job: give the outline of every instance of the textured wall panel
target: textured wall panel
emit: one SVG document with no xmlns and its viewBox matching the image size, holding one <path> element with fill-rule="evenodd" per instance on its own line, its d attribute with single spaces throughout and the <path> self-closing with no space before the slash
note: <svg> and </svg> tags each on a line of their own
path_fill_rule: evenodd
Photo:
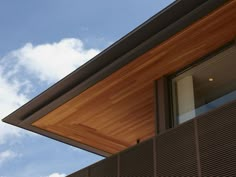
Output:
<svg viewBox="0 0 236 177">
<path fill-rule="evenodd" d="M 153 139 L 151 139 L 135 147 L 121 153 L 120 156 L 120 177 L 153 177 L 154 175 L 154 166 L 153 161 L 154 163 L 153 156 Z"/>
<path fill-rule="evenodd" d="M 124 151 L 119 154 L 120 177 L 154 177 L 154 155 L 156 159 L 156 173 L 158 177 L 163 176 L 167 177 L 172 176 L 236 176 L 236 101 L 225 106 L 205 114 L 196 119 L 185 123 L 156 137 L 156 144 L 153 146 L 153 139 L 149 140 L 134 147 Z M 113 156 L 95 164 L 89 167 L 89 175 L 87 168 L 71 175 L 69 177 L 117 177 L 118 160 L 117 156 Z M 199 158 L 199 167 L 197 164 L 197 153 Z M 154 146 L 157 153 L 154 153 Z"/>
<path fill-rule="evenodd" d="M 95 164 L 90 167 L 90 177 L 117 177 L 117 156 L 113 156 L 113 157 L 108 158 Z"/>
<path fill-rule="evenodd" d="M 88 177 L 88 168 L 84 169 L 83 169 L 68 176 L 66 177 Z"/>
<path fill-rule="evenodd" d="M 198 122 L 199 142 L 200 156 L 202 176 L 236 176 L 236 102 L 235 102 L 214 111 L 201 117 L 197 120 Z"/>
<path fill-rule="evenodd" d="M 157 145 L 156 143 L 157 151 L 157 176 L 196 176 L 198 175 L 197 170 L 196 149 L 195 149 L 194 126 L 192 121 L 184 124 L 168 132 L 157 137 Z"/>
</svg>

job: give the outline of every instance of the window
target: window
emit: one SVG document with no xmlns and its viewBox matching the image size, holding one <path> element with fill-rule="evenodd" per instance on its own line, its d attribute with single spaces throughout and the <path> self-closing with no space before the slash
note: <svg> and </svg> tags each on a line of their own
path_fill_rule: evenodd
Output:
<svg viewBox="0 0 236 177">
<path fill-rule="evenodd" d="M 235 99 L 236 101 L 236 46 L 234 45 L 221 52 L 196 66 L 189 69 L 179 74 L 171 80 L 172 84 L 173 106 L 173 111 L 175 120 L 177 124 L 182 123 L 197 116 L 207 112 Z"/>
</svg>

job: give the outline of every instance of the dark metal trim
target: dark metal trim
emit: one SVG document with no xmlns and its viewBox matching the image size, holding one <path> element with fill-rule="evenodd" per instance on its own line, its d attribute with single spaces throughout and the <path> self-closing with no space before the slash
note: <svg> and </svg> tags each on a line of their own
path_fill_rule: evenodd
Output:
<svg viewBox="0 0 236 177">
<path fill-rule="evenodd" d="M 154 88 L 154 120 L 155 126 L 154 124 L 155 135 L 158 135 L 159 131 L 159 117 L 158 112 L 159 114 L 158 105 L 158 85 L 157 87 L 158 83 L 157 82 L 159 81 L 155 80 L 153 84 L 154 86 L 153 90 Z"/>
<path fill-rule="evenodd" d="M 154 177 L 157 177 L 157 143 L 156 145 L 157 141 L 156 143 L 157 140 L 156 139 L 157 135 L 156 134 L 153 138 L 153 156 L 154 170 Z"/>
<path fill-rule="evenodd" d="M 20 125 L 19 127 L 29 131 L 38 133 L 39 134 L 47 137 L 58 141 L 72 146 L 77 147 L 86 151 L 99 155 L 104 157 L 108 157 L 112 155 L 112 154 L 109 153 L 92 147 L 79 142 L 69 138 L 61 136 L 57 134 L 49 132 L 45 130 L 35 127 L 31 125 L 25 124 L 27 125 Z"/>
<path fill-rule="evenodd" d="M 194 126 L 194 130 L 195 142 L 196 152 L 197 166 L 198 172 L 198 176 L 202 176 L 201 169 L 200 153 L 199 144 L 199 139 L 198 130 L 197 123 L 197 119 L 195 119 L 193 120 Z"/>
<path fill-rule="evenodd" d="M 29 130 L 64 142 L 64 139 L 57 136 L 58 135 L 53 136 L 48 132 L 40 133 L 40 131 L 32 126 L 31 123 L 50 112 L 79 94 L 127 64 L 135 59 L 139 56 L 166 40 L 175 34 L 208 14 L 217 8 L 229 1 L 230 0 L 207 0 L 209 1 L 201 0 L 179 0 L 159 13 L 124 37 L 110 47 L 105 50 L 88 62 L 47 90 L 8 116 L 3 121 Z M 75 144 L 69 139 L 65 141 L 69 144 Z"/>
<path fill-rule="evenodd" d="M 168 83 L 167 82 L 168 86 L 169 104 L 169 112 L 170 110 L 169 115 L 170 115 L 169 120 L 169 126 L 170 128 L 174 128 L 176 126 L 176 122 L 174 116 L 174 109 L 173 96 L 172 81 L 173 77 L 172 79 L 172 75 L 171 75 L 167 77 Z"/>
<path fill-rule="evenodd" d="M 159 133 L 161 133 L 165 131 L 169 128 L 169 119 L 170 121 L 169 114 L 169 107 L 168 90 L 167 79 L 166 77 L 162 77 L 156 81 L 156 83 L 155 87 L 157 95 L 156 99 L 157 105 L 156 104 L 157 110 L 156 116 L 157 120 L 158 128 Z"/>
</svg>

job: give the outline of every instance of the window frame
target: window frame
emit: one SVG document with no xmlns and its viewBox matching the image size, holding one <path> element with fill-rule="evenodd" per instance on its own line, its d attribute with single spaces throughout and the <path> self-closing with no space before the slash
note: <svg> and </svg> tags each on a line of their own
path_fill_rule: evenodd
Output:
<svg viewBox="0 0 236 177">
<path fill-rule="evenodd" d="M 170 128 L 173 128 L 177 126 L 182 124 L 183 123 L 178 123 L 178 119 L 177 121 L 175 117 L 175 112 L 174 98 L 175 100 L 173 93 L 172 80 L 176 77 L 193 68 L 208 60 L 212 59 L 215 56 L 226 50 L 235 45 L 236 45 L 236 41 L 234 41 L 234 40 L 227 43 L 215 50 L 200 58 L 196 61 L 171 74 L 167 76 L 168 85 L 169 105 L 168 103 L 169 107 L 168 109 L 170 110 L 169 116 Z M 197 116 L 193 118 L 194 119 L 198 117 L 199 116 Z M 193 120 L 191 119 L 187 121 L 186 122 Z M 225 104 L 227 104 L 226 102 Z"/>
</svg>

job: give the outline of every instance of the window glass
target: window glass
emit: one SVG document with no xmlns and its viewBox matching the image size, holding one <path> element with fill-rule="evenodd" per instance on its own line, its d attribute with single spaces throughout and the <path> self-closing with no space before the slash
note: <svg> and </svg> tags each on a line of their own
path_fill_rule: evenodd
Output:
<svg viewBox="0 0 236 177">
<path fill-rule="evenodd" d="M 236 46 L 234 45 L 211 58 L 188 70 L 180 74 L 176 77 L 172 79 L 173 110 L 174 112 L 175 121 L 179 124 L 218 107 L 226 103 L 236 99 Z"/>
</svg>

